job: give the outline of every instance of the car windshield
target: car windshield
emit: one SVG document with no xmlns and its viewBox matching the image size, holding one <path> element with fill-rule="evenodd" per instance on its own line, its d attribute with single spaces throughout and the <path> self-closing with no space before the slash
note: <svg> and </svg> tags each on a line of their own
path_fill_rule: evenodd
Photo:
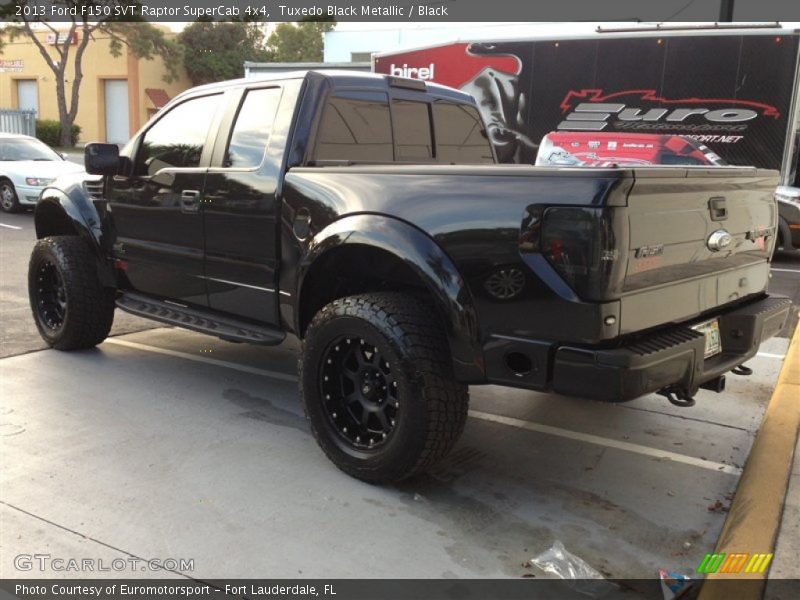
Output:
<svg viewBox="0 0 800 600">
<path fill-rule="evenodd" d="M 26 160 L 39 161 L 56 161 L 62 159 L 56 152 L 46 145 L 38 140 L 16 139 L 0 139 L 0 161 L 22 161 Z"/>
</svg>

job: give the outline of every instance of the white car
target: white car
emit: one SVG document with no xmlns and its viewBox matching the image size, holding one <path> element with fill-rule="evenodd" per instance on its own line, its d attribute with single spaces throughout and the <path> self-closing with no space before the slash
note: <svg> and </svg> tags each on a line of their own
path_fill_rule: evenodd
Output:
<svg viewBox="0 0 800 600">
<path fill-rule="evenodd" d="M 24 135 L 0 133 L 0 209 L 6 212 L 15 212 L 26 206 L 35 205 L 43 188 L 60 175 L 69 173 L 86 172 L 82 166 L 67 160 L 38 139 Z"/>
</svg>

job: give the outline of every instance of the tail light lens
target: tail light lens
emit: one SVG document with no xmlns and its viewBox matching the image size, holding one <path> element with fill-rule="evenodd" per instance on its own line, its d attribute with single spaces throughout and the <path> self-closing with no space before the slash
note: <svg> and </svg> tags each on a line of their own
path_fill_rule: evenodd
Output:
<svg viewBox="0 0 800 600">
<path fill-rule="evenodd" d="M 623 285 L 625 266 L 623 250 L 626 243 L 627 227 L 620 213 L 611 208 L 552 207 L 544 211 L 540 243 L 541 252 L 545 258 L 581 299 L 596 301 L 608 301 L 619 297 Z"/>
</svg>

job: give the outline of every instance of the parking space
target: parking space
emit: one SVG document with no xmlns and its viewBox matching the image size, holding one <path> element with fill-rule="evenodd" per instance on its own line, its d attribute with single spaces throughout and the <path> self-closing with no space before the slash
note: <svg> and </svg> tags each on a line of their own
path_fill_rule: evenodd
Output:
<svg viewBox="0 0 800 600">
<path fill-rule="evenodd" d="M 520 576 L 531 571 L 522 564 L 557 540 L 608 577 L 651 577 L 660 566 L 690 573 L 714 544 L 780 366 L 780 359 L 764 355 L 751 362 L 757 375 L 733 382 L 729 394 L 700 393 L 696 409 L 676 409 L 655 395 L 620 407 L 492 387 L 473 387 L 471 414 L 464 436 L 450 457 L 428 476 L 389 488 L 369 486 L 339 473 L 320 453 L 306 427 L 293 378 L 297 344 L 267 349 L 239 346 L 176 330 L 158 329 L 111 340 L 96 350 L 69 354 L 48 350 L 2 360 L 3 436 L 3 490 L 3 513 L 27 524 L 19 539 L 3 539 L 3 556 L 61 546 L 92 553 L 85 541 L 94 540 L 102 554 L 111 548 L 137 557 L 193 558 L 197 576 L 244 577 L 253 572 L 275 570 L 310 577 L 473 577 Z M 781 356 L 787 342 L 776 339 L 767 354 Z M 0 566 L 1 577 L 19 575 L 5 560 Z"/>
<path fill-rule="evenodd" d="M 0 449 L 2 456 L 0 499 L 0 577 L 21 576 L 10 557 L 37 552 L 111 560 L 116 557 L 193 559 L 194 570 L 175 569 L 172 576 L 232 578 L 272 572 L 303 577 L 510 577 L 544 574 L 526 562 L 558 541 L 608 578 L 651 578 L 661 567 L 690 574 L 715 546 L 736 486 L 776 381 L 788 344 L 786 337 L 771 339 L 748 365 L 755 370 L 752 377 L 729 376 L 726 393 L 699 392 L 694 408 L 677 408 L 655 394 L 620 406 L 489 386 L 471 388 L 471 411 L 465 433 L 453 453 L 430 474 L 396 486 L 377 488 L 352 479 L 337 471 L 318 449 L 303 418 L 296 382 L 297 340 L 276 348 L 237 345 L 118 314 L 113 337 L 93 351 L 69 353 L 43 350 L 28 314 L 23 275 L 34 236 L 30 214 L 0 218 L 0 234 L 3 354 L 0 364 Z M 790 256 L 777 263 L 772 283 L 798 292 L 800 263 Z M 129 576 L 153 576 L 133 571 Z"/>
</svg>

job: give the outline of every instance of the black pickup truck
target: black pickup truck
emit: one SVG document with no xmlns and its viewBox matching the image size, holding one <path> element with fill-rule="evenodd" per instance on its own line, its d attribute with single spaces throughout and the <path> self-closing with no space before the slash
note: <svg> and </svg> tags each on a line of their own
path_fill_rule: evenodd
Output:
<svg viewBox="0 0 800 600">
<path fill-rule="evenodd" d="M 656 391 L 678 404 L 690 405 L 699 387 L 721 390 L 725 375 L 755 354 L 762 340 L 780 331 L 791 303 L 766 294 L 777 220 L 775 172 L 740 167 L 556 168 L 499 165 L 472 97 L 454 90 L 418 81 L 364 74 L 308 71 L 271 79 L 235 81 L 195 88 L 174 99 L 121 150 L 108 144 L 86 146 L 86 170 L 103 177 L 63 179 L 43 192 L 34 216 L 38 240 L 30 262 L 29 289 L 34 318 L 43 337 L 54 349 L 69 350 L 99 345 L 109 333 L 115 308 L 236 342 L 279 344 L 288 333 L 302 338 L 301 391 L 308 421 L 321 447 L 334 463 L 352 476 L 375 482 L 395 481 L 429 467 L 455 444 L 467 417 L 469 384 L 496 384 L 618 402 Z"/>
</svg>

